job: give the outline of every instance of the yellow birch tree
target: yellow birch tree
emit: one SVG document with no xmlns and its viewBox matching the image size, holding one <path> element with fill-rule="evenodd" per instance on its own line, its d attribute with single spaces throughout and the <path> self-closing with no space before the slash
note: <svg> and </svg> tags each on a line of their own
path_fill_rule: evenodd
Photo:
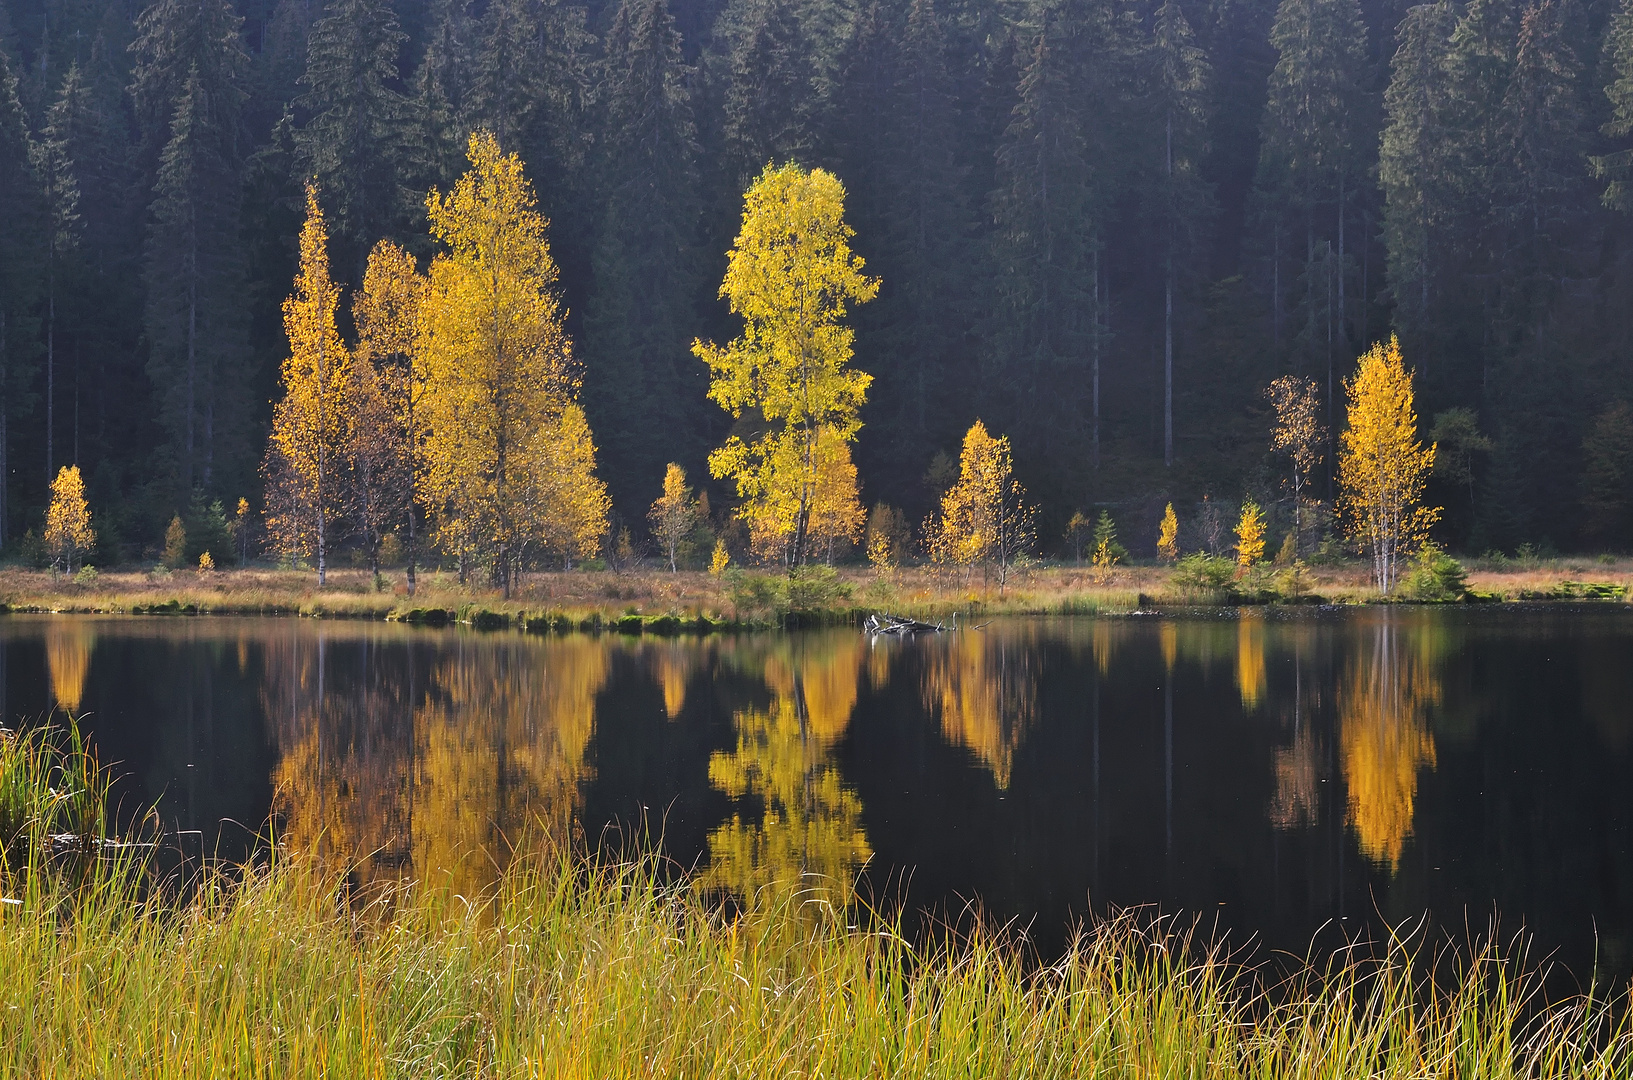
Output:
<svg viewBox="0 0 1633 1080">
<path fill-rule="evenodd" d="M 1178 558 L 1178 521 L 1171 501 L 1166 506 L 1165 512 L 1160 524 L 1157 545 L 1159 555 L 1165 560 L 1172 562 Z"/>
<path fill-rule="evenodd" d="M 1374 564 L 1374 580 L 1380 591 L 1387 593 L 1396 585 L 1399 559 L 1422 543 L 1440 511 L 1419 504 L 1434 461 L 1435 446 L 1425 447 L 1418 441 L 1412 375 L 1405 368 L 1398 340 L 1394 335 L 1387 345 L 1379 342 L 1360 358 L 1358 372 L 1344 384 L 1348 399 L 1348 425 L 1341 437 L 1339 461 L 1340 507 L 1351 536 L 1369 550 Z"/>
<path fill-rule="evenodd" d="M 92 528 L 81 473 L 77 465 L 61 467 L 52 483 L 44 540 L 52 559 L 52 572 L 74 573 L 80 555 L 95 545 L 95 534 Z"/>
<path fill-rule="evenodd" d="M 932 559 L 939 563 L 969 566 L 977 562 L 996 564 L 1001 592 L 1014 559 L 1032 543 L 1034 514 L 1024 501 L 1024 490 L 1013 476 L 1012 455 L 1008 436 L 993 438 L 979 419 L 967 431 L 961 451 L 959 480 L 943 495 L 939 520 L 932 520 L 925 525 Z"/>
<path fill-rule="evenodd" d="M 504 153 L 492 133 L 478 130 L 470 136 L 467 153 L 471 167 L 445 196 L 434 189 L 426 200 L 433 236 L 448 247 L 430 263 L 418 344 L 425 368 L 423 468 L 418 488 L 447 545 L 482 556 L 508 598 L 529 551 L 553 550 L 583 557 L 594 554 L 605 529 L 606 492 L 593 474 L 595 449 L 581 410 L 574 408 L 578 387 L 557 290 L 558 271 L 547 241 L 547 225 L 517 155 Z"/>
<path fill-rule="evenodd" d="M 1248 568 L 1260 561 L 1263 557 L 1266 545 L 1265 538 L 1267 526 L 1263 513 L 1257 503 L 1250 499 L 1244 501 L 1236 528 L 1238 562 L 1241 567 Z"/>
<path fill-rule="evenodd" d="M 1272 433 L 1272 449 L 1288 455 L 1294 507 L 1293 556 L 1297 556 L 1299 540 L 1303 527 L 1304 490 L 1315 468 L 1322 461 L 1326 432 L 1319 419 L 1319 401 L 1317 384 L 1311 379 L 1289 375 L 1273 380 L 1266 392 L 1276 412 L 1276 425 Z"/>
<path fill-rule="evenodd" d="M 417 270 L 414 256 L 388 240 L 381 240 L 369 254 L 362 290 L 353 295 L 352 311 L 358 334 L 357 366 L 370 374 L 380 429 L 366 447 L 379 455 L 365 459 L 376 469 L 378 498 L 375 502 L 384 529 L 399 521 L 406 526 L 406 588 L 410 597 L 415 594 L 418 544 L 418 512 L 414 494 L 422 472 L 420 446 L 424 436 L 423 401 L 426 386 L 425 369 L 416 346 L 426 280 Z"/>
<path fill-rule="evenodd" d="M 789 565 L 802 565 L 812 555 L 812 516 L 818 496 L 819 458 L 825 430 L 846 445 L 854 439 L 871 376 L 850 366 L 854 331 L 842 323 L 850 304 L 872 300 L 879 282 L 862 274 L 863 262 L 847 245 L 854 233 L 843 219 L 845 189 L 830 172 L 789 164 L 765 169 L 746 194 L 741 230 L 728 257 L 728 270 L 718 293 L 744 321 L 744 333 L 724 347 L 696 340 L 692 350 L 711 370 L 709 397 L 739 419 L 747 413 L 765 421 L 766 431 L 749 442 L 735 434 L 709 458 L 713 476 L 733 478 L 744 502 L 738 513 L 757 537 L 776 539 Z"/>
<path fill-rule="evenodd" d="M 326 227 L 314 185 L 306 188 L 306 219 L 300 235 L 300 265 L 292 293 L 283 304 L 284 328 L 291 348 L 282 365 L 283 398 L 274 407 L 267 466 L 269 507 L 268 526 L 277 547 L 286 553 L 315 553 L 319 585 L 325 584 L 330 525 L 341 508 L 343 472 L 350 418 L 347 405 L 351 358 L 336 329 L 335 316 L 340 290 L 330 279 Z"/>
<path fill-rule="evenodd" d="M 654 534 L 670 563 L 672 572 L 678 571 L 678 557 L 681 544 L 699 520 L 697 502 L 687 481 L 684 469 L 676 463 L 670 462 L 667 466 L 663 483 L 663 493 L 651 506 L 648 516 Z"/>
</svg>

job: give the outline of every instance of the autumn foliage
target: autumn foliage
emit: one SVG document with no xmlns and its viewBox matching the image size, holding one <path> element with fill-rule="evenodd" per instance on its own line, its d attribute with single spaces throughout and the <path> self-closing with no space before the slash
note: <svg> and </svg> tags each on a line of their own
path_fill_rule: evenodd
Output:
<svg viewBox="0 0 1633 1080">
<path fill-rule="evenodd" d="M 1424 487 L 1434 463 L 1435 446 L 1425 447 L 1418 441 L 1412 375 L 1405 368 L 1398 339 L 1392 337 L 1388 344 L 1376 343 L 1360 360 L 1358 372 L 1344 384 L 1348 397 L 1348 426 L 1342 435 L 1339 460 L 1340 506 L 1351 536 L 1371 553 L 1375 582 L 1380 591 L 1387 592 L 1396 584 L 1400 559 L 1417 549 L 1440 514 L 1438 509 L 1421 505 Z"/>
<path fill-rule="evenodd" d="M 692 350 L 711 370 L 709 397 L 737 419 L 749 413 L 766 424 L 763 433 L 748 439 L 734 434 L 709 457 L 713 475 L 733 479 L 758 553 L 780 552 L 790 566 L 809 561 L 818 543 L 830 552 L 835 541 L 857 539 L 864 520 L 848 448 L 861 424 L 857 414 L 873 377 L 851 366 L 854 331 L 843 322 L 850 305 L 872 300 L 880 284 L 862 274 L 863 260 L 850 251 L 851 228 L 844 222 L 844 188 L 830 172 L 791 164 L 766 168 L 746 193 L 742 222 L 719 293 L 743 321 L 742 335 L 723 346 L 697 341 Z"/>
<path fill-rule="evenodd" d="M 421 277 L 410 254 L 384 240 L 370 254 L 362 291 L 352 300 L 358 343 L 350 350 L 335 328 L 340 289 L 329 278 L 326 230 L 316 188 L 309 188 L 296 289 L 284 306 L 289 349 L 267 462 L 270 530 L 279 549 L 292 556 L 316 555 L 321 584 L 331 531 L 340 520 L 361 535 L 372 564 L 387 532 L 406 531 L 412 561 L 421 513 L 428 517 L 443 552 L 458 558 L 462 572 L 478 566 L 509 593 L 523 568 L 547 557 L 570 561 L 597 553 L 611 503 L 595 471 L 596 444 L 577 396 L 578 386 L 544 220 L 517 155 L 504 153 L 493 135 L 479 130 L 468 140 L 469 169 L 446 195 L 433 190 L 426 202 L 432 237 L 443 245 Z"/>
</svg>

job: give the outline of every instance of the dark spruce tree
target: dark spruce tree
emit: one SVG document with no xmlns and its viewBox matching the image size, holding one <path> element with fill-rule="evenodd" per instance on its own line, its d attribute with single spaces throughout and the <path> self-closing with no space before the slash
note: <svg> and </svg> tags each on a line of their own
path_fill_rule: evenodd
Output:
<svg viewBox="0 0 1633 1080">
<path fill-rule="evenodd" d="M 178 495 L 190 498 L 194 487 L 216 492 L 218 478 L 242 482 L 248 433 L 245 429 L 246 349 L 240 250 L 240 167 L 234 156 L 231 135 L 217 126 L 208 91 L 195 69 L 176 102 L 171 138 L 162 151 L 146 253 L 148 371 L 155 388 L 160 419 L 169 437 L 168 448 Z"/>
<path fill-rule="evenodd" d="M 410 141 L 410 103 L 401 90 L 398 60 L 406 39 L 387 0 L 334 0 L 310 33 L 302 92 L 294 105 L 307 116 L 294 135 L 296 183 L 315 180 L 341 249 L 334 263 L 359 282 L 369 249 L 382 237 L 403 240 L 423 194 L 408 185 L 411 174 L 404 154 Z"/>
<path fill-rule="evenodd" d="M 597 169 L 606 209 L 592 251 L 592 288 L 585 306 L 585 397 L 593 428 L 599 434 L 614 499 L 629 520 L 639 520 L 660 490 L 666 461 L 683 461 L 694 474 L 700 473 L 705 449 L 703 429 L 704 372 L 688 350 L 697 329 L 697 304 L 705 288 L 700 245 L 699 154 L 689 86 L 692 70 L 684 63 L 680 38 L 665 0 L 624 0 L 614 15 L 607 37 L 598 128 L 604 134 Z"/>
</svg>

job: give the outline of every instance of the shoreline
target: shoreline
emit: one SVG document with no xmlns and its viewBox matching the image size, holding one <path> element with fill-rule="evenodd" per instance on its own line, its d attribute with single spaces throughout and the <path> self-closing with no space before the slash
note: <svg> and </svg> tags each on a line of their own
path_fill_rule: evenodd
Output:
<svg viewBox="0 0 1633 1080">
<path fill-rule="evenodd" d="M 1366 564 L 1357 561 L 1306 569 L 1292 595 L 1259 585 L 1257 592 L 1236 592 L 1237 582 L 1204 597 L 1176 586 L 1174 568 L 1159 565 L 1118 566 L 1106 574 L 1070 564 L 1030 567 L 1014 573 L 1002 592 L 992 581 L 931 567 L 905 567 L 883 575 L 868 568 L 817 569 L 804 595 L 780 572 L 732 570 L 719 578 L 700 571 L 562 571 L 532 573 L 508 601 L 497 589 L 461 584 L 448 572 L 423 573 L 415 596 L 408 596 L 401 571 L 383 571 L 378 581 L 358 568 L 331 571 L 329 585 L 319 590 L 313 572 L 257 568 L 157 573 L 135 570 L 102 572 L 86 583 L 31 570 L 0 568 L 0 613 L 305 617 L 400 622 L 427 626 L 466 625 L 485 630 L 682 635 L 859 623 L 869 612 L 888 611 L 927 620 L 976 617 L 1115 614 L 1150 611 L 1426 603 L 1402 597 L 1381 597 L 1371 588 Z M 1498 567 L 1477 559 L 1468 566 L 1468 594 L 1452 603 L 1623 604 L 1633 588 L 1633 559 L 1549 559 Z"/>
</svg>

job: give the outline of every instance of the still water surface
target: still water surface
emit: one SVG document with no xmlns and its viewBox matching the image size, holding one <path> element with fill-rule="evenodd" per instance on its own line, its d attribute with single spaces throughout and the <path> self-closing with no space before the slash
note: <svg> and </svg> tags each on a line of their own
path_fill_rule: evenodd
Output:
<svg viewBox="0 0 1633 1080">
<path fill-rule="evenodd" d="M 1576 972 L 1628 976 L 1633 960 L 1633 612 L 1605 610 L 1375 609 L 1198 617 L 1005 621 L 959 635 L 872 643 L 853 630 L 694 639 L 539 637 L 292 619 L 0 618 L 0 703 L 13 724 L 65 708 L 82 713 L 105 761 L 118 761 L 124 806 L 158 805 L 179 828 L 203 828 L 226 855 L 242 852 L 271 815 L 288 843 L 357 861 L 361 878 L 441 873 L 466 890 L 491 881 L 526 822 L 579 829 L 591 840 L 646 821 L 705 885 L 742 898 L 811 874 L 907 899 L 915 909 L 950 910 L 976 899 L 989 914 L 1028 923 L 1042 949 L 1057 948 L 1069 921 L 1091 909 L 1149 904 L 1214 920 L 1235 939 L 1305 953 L 1312 940 L 1432 913 L 1442 927 L 1483 927 L 1494 911 Z"/>
</svg>

